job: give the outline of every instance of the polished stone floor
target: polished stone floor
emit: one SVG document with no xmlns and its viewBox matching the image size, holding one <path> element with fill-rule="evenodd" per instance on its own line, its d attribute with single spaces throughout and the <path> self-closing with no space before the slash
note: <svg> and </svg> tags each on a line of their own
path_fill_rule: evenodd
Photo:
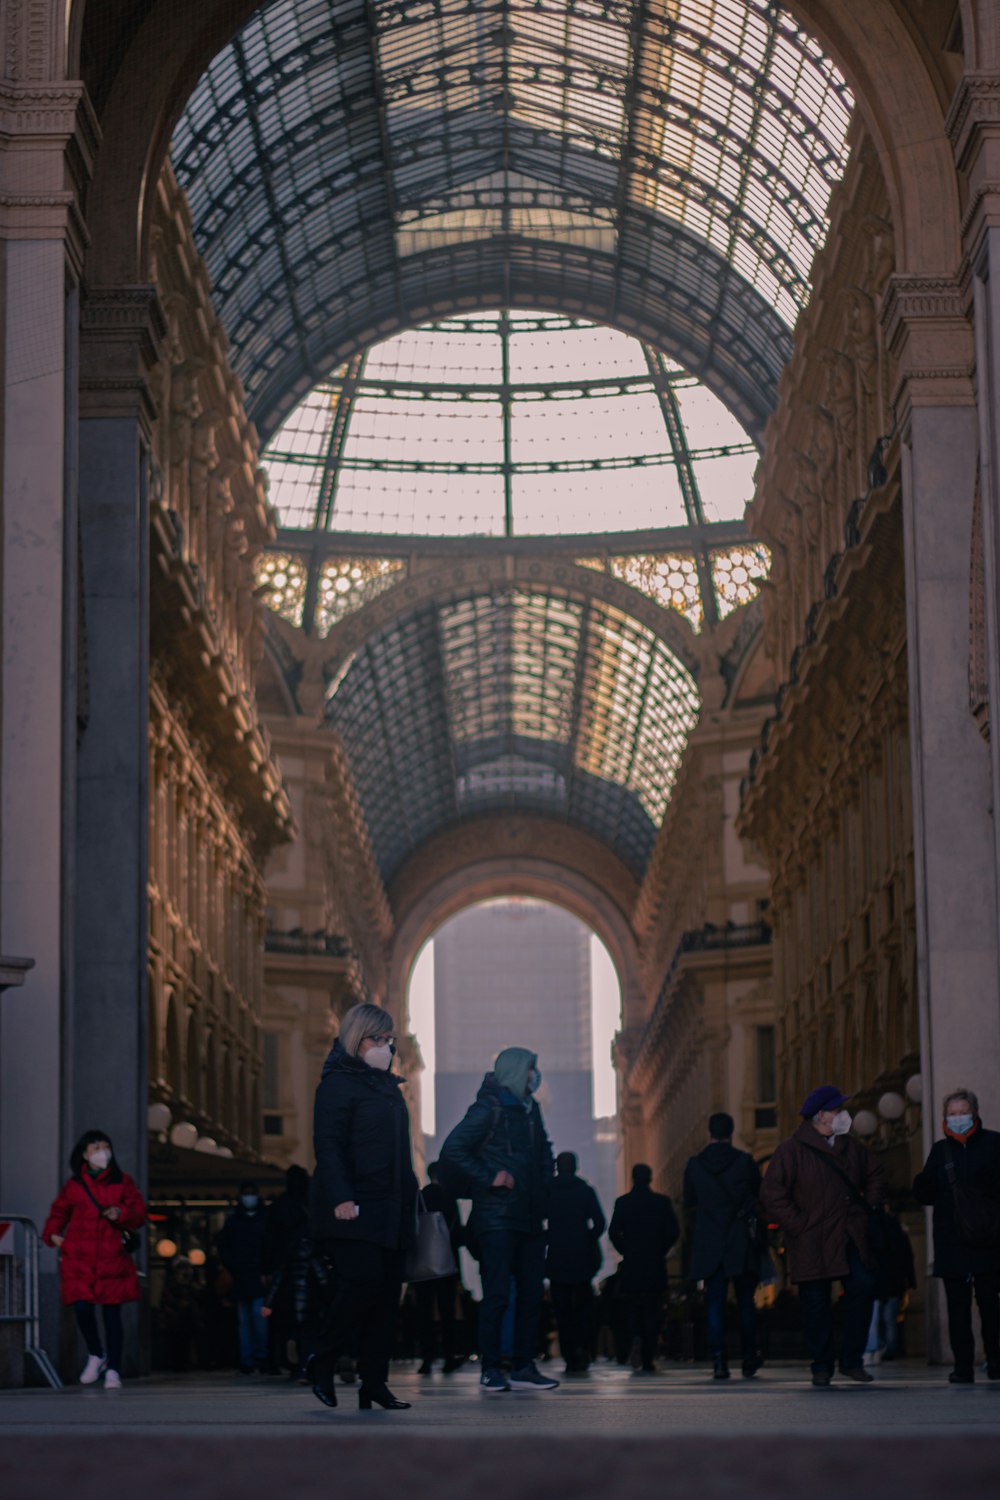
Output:
<svg viewBox="0 0 1000 1500">
<path fill-rule="evenodd" d="M 97 1388 L 0 1392 L 0 1495 L 9 1500 L 63 1492 L 78 1500 L 109 1493 L 100 1455 L 114 1455 L 115 1467 L 135 1453 L 145 1478 L 124 1485 L 148 1499 L 184 1494 L 184 1500 L 281 1500 L 297 1491 L 319 1485 L 334 1467 L 350 1492 L 398 1500 L 534 1496 L 679 1496 L 822 1500 L 914 1500 L 960 1487 L 963 1500 L 1000 1497 L 1000 1383 L 981 1380 L 973 1387 L 949 1387 L 943 1370 L 902 1362 L 877 1368 L 875 1384 L 864 1387 L 839 1379 L 829 1390 L 813 1390 L 801 1366 L 769 1366 L 753 1381 L 712 1382 L 707 1369 L 676 1366 L 646 1378 L 605 1366 L 550 1393 L 481 1394 L 475 1369 L 421 1379 L 411 1365 L 393 1369 L 392 1388 L 414 1406 L 404 1413 L 358 1412 L 356 1390 L 341 1385 L 341 1406 L 328 1412 L 303 1388 L 265 1377 L 186 1376 L 129 1382 L 119 1394 Z"/>
</svg>

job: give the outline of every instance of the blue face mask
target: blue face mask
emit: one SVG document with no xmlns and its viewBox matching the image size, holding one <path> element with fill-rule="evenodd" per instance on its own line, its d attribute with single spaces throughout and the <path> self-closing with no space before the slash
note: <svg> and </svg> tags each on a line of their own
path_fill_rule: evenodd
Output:
<svg viewBox="0 0 1000 1500">
<path fill-rule="evenodd" d="M 955 1135 L 966 1135 L 972 1130 L 974 1123 L 974 1116 L 970 1114 L 952 1115 L 946 1118 L 946 1128 Z"/>
<path fill-rule="evenodd" d="M 529 1073 L 527 1081 L 527 1090 L 529 1094 L 534 1094 L 540 1086 L 543 1077 L 537 1068 L 532 1068 Z"/>
</svg>

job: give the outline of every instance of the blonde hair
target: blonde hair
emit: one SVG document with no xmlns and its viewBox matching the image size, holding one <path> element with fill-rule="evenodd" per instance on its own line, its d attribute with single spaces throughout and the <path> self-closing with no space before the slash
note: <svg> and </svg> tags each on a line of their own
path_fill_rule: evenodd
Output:
<svg viewBox="0 0 1000 1500">
<path fill-rule="evenodd" d="M 361 1003 L 348 1010 L 340 1021 L 339 1039 L 342 1046 L 351 1057 L 356 1057 L 362 1042 L 368 1037 L 395 1032 L 394 1021 L 387 1011 L 376 1005 L 369 1003 Z"/>
</svg>

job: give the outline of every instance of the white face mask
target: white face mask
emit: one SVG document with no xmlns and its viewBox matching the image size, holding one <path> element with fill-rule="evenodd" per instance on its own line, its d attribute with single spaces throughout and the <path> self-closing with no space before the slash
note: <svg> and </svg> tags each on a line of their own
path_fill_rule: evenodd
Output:
<svg viewBox="0 0 1000 1500">
<path fill-rule="evenodd" d="M 91 1152 L 89 1158 L 89 1163 L 95 1170 L 102 1171 L 108 1167 L 111 1158 L 111 1154 L 107 1149 L 101 1148 Z"/>
<path fill-rule="evenodd" d="M 945 1118 L 948 1130 L 957 1135 L 965 1135 L 972 1130 L 974 1123 L 974 1117 L 971 1113 L 961 1115 L 951 1115 Z"/>
<path fill-rule="evenodd" d="M 839 1110 L 831 1122 L 831 1133 L 833 1137 L 845 1135 L 850 1131 L 852 1123 L 852 1115 L 846 1110 Z"/>
<path fill-rule="evenodd" d="M 393 1055 L 392 1047 L 388 1044 L 384 1044 L 367 1049 L 363 1056 L 362 1060 L 370 1067 L 381 1070 L 388 1070 L 391 1066 Z"/>
</svg>

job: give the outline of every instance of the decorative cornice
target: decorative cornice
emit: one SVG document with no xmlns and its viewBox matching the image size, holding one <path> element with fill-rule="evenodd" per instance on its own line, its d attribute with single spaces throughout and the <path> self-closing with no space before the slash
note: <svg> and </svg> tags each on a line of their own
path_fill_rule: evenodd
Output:
<svg viewBox="0 0 1000 1500">
<path fill-rule="evenodd" d="M 0 81 L 0 139 L 8 144 L 20 138 L 36 139 L 43 137 L 67 139 L 77 131 L 78 111 L 82 99 L 86 98 L 83 83 L 60 83 L 47 86 L 36 84 L 22 84 Z"/>
<path fill-rule="evenodd" d="M 968 170 L 968 157 L 976 135 L 983 127 L 1000 129 L 1000 75 L 989 73 L 967 73 L 959 84 L 945 119 L 944 126 L 945 132 L 951 142 L 957 164 L 960 170 Z"/>
<path fill-rule="evenodd" d="M 961 288 L 953 277 L 895 273 L 889 277 L 880 319 L 889 349 L 895 348 L 909 324 L 931 320 L 967 324 Z"/>
<path fill-rule="evenodd" d="M 159 346 L 166 334 L 166 321 L 155 286 L 139 286 L 115 288 L 86 288 L 81 307 L 81 415 L 109 417 L 138 414 L 145 427 L 150 429 L 155 413 L 149 390 L 149 373 L 157 359 Z"/>
</svg>

